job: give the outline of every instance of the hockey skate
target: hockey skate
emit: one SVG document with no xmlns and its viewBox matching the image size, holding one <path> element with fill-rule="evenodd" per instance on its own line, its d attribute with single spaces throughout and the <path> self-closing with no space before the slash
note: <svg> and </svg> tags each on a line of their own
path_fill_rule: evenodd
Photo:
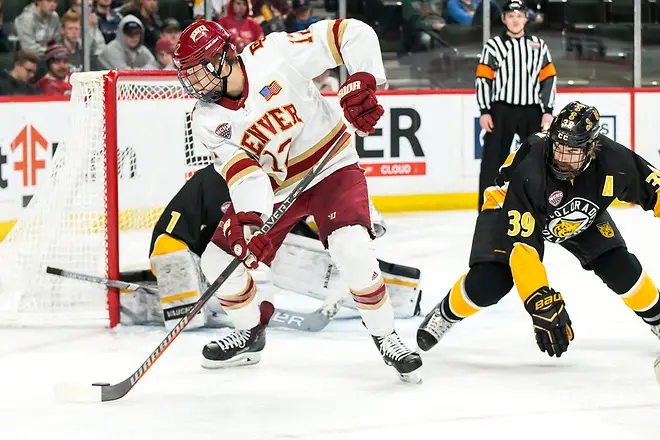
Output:
<svg viewBox="0 0 660 440">
<path fill-rule="evenodd" d="M 422 365 L 422 360 L 419 354 L 409 349 L 401 340 L 396 331 L 383 337 L 372 336 L 386 364 L 395 368 L 401 380 L 410 383 L 422 383 L 422 377 L 419 370 Z"/>
<path fill-rule="evenodd" d="M 235 330 L 228 335 L 216 341 L 213 341 L 205 345 L 202 351 L 203 358 L 201 366 L 207 369 L 215 369 L 256 364 L 261 360 L 261 351 L 265 348 L 266 338 L 265 330 L 274 311 L 274 306 L 270 303 L 265 301 L 260 304 L 261 319 L 259 324 L 252 328 L 245 330 Z"/>
<path fill-rule="evenodd" d="M 424 351 L 427 351 L 434 347 L 451 328 L 456 323 L 447 320 L 442 315 L 440 308 L 442 303 L 438 303 L 425 318 L 419 327 L 417 333 L 417 344 L 420 349 Z"/>
<path fill-rule="evenodd" d="M 651 330 L 660 340 L 660 324 L 656 324 L 658 325 L 653 325 L 651 326 Z"/>
</svg>

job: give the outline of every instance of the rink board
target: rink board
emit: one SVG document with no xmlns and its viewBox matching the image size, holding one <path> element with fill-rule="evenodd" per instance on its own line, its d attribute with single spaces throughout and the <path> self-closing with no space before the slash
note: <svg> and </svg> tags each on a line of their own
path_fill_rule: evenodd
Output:
<svg viewBox="0 0 660 440">
<path fill-rule="evenodd" d="M 474 208 L 477 200 L 476 191 L 484 133 L 478 125 L 479 114 L 473 90 L 433 90 L 405 91 L 381 91 L 380 101 L 386 110 L 376 132 L 365 139 L 356 139 L 356 147 L 368 176 L 370 192 L 377 207 L 386 212 Z M 193 172 L 209 160 L 204 148 L 190 137 L 188 117 L 192 99 L 173 102 L 122 102 L 119 111 L 119 152 L 133 157 L 134 168 L 123 170 L 125 177 L 120 182 L 122 209 L 160 209 Z M 60 98 L 36 98 L 0 99 L 0 205 L 0 236 L 4 237 L 29 201 L 46 179 L 52 154 L 65 138 L 69 119 L 69 103 Z M 660 164 L 660 152 L 654 140 L 656 132 L 653 118 L 644 119 L 641 115 L 653 115 L 660 104 L 660 89 L 572 89 L 560 90 L 557 96 L 556 109 L 575 99 L 594 105 L 599 109 L 604 133 L 636 151 L 652 163 Z M 512 144 L 513 149 L 520 141 L 516 138 Z M 158 118 L 145 117 L 158 114 Z"/>
</svg>

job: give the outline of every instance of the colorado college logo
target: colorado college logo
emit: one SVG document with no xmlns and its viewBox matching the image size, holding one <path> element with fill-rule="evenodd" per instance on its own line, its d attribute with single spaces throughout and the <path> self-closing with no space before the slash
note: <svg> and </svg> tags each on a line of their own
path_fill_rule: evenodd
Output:
<svg viewBox="0 0 660 440">
<path fill-rule="evenodd" d="M 555 243 L 560 243 L 568 239 L 577 235 L 587 229 L 593 222 L 599 210 L 598 205 L 586 199 L 577 197 L 572 199 L 562 206 L 549 213 L 547 225 L 542 233 L 545 240 Z"/>
</svg>

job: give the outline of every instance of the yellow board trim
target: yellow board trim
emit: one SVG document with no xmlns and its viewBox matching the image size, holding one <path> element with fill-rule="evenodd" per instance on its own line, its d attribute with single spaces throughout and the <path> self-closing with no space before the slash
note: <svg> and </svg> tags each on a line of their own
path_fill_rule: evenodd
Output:
<svg viewBox="0 0 660 440">
<path fill-rule="evenodd" d="M 371 198 L 378 210 L 384 213 L 397 213 L 423 211 L 468 210 L 476 210 L 478 201 L 478 193 L 445 193 L 443 194 L 427 194 L 380 196 L 372 196 Z M 151 221 L 142 227 L 151 229 L 165 208 L 145 208 L 125 210 L 121 211 L 119 216 L 120 230 L 134 230 L 132 219 L 148 217 Z M 4 239 L 16 223 L 15 219 L 14 220 L 0 221 L 0 240 Z M 631 206 L 633 205 L 615 200 L 612 206 Z M 90 230 L 90 233 L 100 232 L 102 215 L 99 215 L 99 222 L 98 229 Z M 660 208 L 656 214 L 660 217 Z M 657 206 L 660 207 L 660 201 Z"/>
<path fill-rule="evenodd" d="M 199 292 L 195 291 L 188 291 L 190 292 L 186 292 L 179 294 L 161 298 L 161 303 L 166 303 L 178 301 L 188 298 L 197 296 Z"/>
</svg>

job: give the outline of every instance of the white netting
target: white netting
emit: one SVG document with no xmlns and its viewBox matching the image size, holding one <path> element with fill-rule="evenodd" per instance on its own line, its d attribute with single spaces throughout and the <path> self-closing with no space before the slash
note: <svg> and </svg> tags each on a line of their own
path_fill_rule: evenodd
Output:
<svg viewBox="0 0 660 440">
<path fill-rule="evenodd" d="M 41 185 L 24 213 L 0 247 L 0 325 L 24 325 L 43 324 L 72 325 L 108 322 L 106 289 L 102 286 L 45 274 L 46 265 L 91 275 L 106 277 L 108 263 L 107 258 L 105 204 L 105 143 L 104 73 L 98 72 L 74 75 L 66 138 L 53 157 L 47 181 Z M 192 101 L 186 98 L 175 78 L 132 77 L 122 81 L 120 76 L 117 85 L 118 165 L 120 248 L 120 266 L 122 270 L 148 267 L 148 250 L 152 228 L 164 207 L 192 171 L 208 161 L 208 156 L 196 153 L 197 148 L 192 141 L 189 124 Z"/>
</svg>

